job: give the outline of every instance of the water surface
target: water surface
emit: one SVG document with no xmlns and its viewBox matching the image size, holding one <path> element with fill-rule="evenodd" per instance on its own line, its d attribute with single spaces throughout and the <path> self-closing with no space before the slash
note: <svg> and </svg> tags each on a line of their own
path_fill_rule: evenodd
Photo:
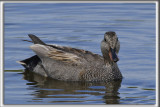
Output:
<svg viewBox="0 0 160 107">
<path fill-rule="evenodd" d="M 155 104 L 155 94 L 156 89 L 155 82 L 156 82 L 155 75 L 155 42 L 156 38 L 155 31 L 155 3 L 66 3 L 47 3 L 43 4 L 39 3 L 4 3 L 4 28 L 4 70 L 5 68 L 4 77 L 4 104 Z M 55 44 L 68 46 L 88 50 L 101 55 L 100 44 L 104 34 L 107 31 L 115 31 L 118 35 L 121 46 L 119 56 L 120 60 L 118 65 L 124 77 L 123 81 L 114 82 L 110 82 L 106 84 L 100 83 L 90 83 L 68 82 L 64 82 L 41 77 L 41 76 L 31 73 L 24 73 L 24 68 L 15 61 L 25 59 L 35 54 L 29 47 L 32 44 L 21 40 L 30 38 L 26 34 L 34 34 L 40 37 L 45 42 L 51 44 Z"/>
</svg>

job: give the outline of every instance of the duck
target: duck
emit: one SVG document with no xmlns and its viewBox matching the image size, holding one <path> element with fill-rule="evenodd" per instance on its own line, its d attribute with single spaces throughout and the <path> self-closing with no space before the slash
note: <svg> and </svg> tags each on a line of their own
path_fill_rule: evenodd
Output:
<svg viewBox="0 0 160 107">
<path fill-rule="evenodd" d="M 119 60 L 118 54 L 120 49 L 120 42 L 118 39 L 117 34 L 113 31 L 109 31 L 104 34 L 104 37 L 101 42 L 101 49 L 102 55 L 96 54 L 89 51 L 66 46 L 62 46 L 54 44 L 47 44 L 45 43 L 36 36 L 32 34 L 28 34 L 32 41 L 24 40 L 30 42 L 35 43 L 29 47 L 34 51 L 35 55 L 23 60 L 17 62 L 21 64 L 27 71 L 32 72 L 33 72 L 42 76 L 47 77 L 58 80 L 65 81 L 74 81 L 103 82 L 119 80 L 122 80 L 123 77 L 118 67 L 117 63 Z"/>
</svg>

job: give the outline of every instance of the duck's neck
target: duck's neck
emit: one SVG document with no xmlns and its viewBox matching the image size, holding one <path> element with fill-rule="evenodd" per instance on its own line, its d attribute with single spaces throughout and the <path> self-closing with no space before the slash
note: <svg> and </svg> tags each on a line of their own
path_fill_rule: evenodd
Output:
<svg viewBox="0 0 160 107">
<path fill-rule="evenodd" d="M 105 65 L 109 67 L 109 66 L 113 66 L 115 64 L 112 60 L 111 62 L 109 55 L 105 56 L 103 56 Z"/>
<path fill-rule="evenodd" d="M 105 62 L 105 66 L 108 67 L 112 67 L 117 66 L 117 63 L 111 62 Z"/>
<path fill-rule="evenodd" d="M 109 67 L 110 68 L 116 68 L 114 67 L 118 68 L 118 67 L 117 63 L 114 62 L 109 59 L 111 58 L 104 58 L 104 63 L 107 68 Z"/>
</svg>

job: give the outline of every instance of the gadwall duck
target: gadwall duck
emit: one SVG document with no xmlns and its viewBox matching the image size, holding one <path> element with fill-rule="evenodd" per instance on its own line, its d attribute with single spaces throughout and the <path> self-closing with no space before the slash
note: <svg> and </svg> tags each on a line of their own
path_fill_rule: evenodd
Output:
<svg viewBox="0 0 160 107">
<path fill-rule="evenodd" d="M 98 55 L 86 50 L 79 49 L 63 46 L 53 45 L 47 44 L 42 41 L 37 37 L 35 35 L 29 34 L 30 39 L 31 38 L 34 45 L 30 46 L 30 47 L 36 54 L 36 55 L 24 60 L 18 62 L 30 71 L 31 71 L 46 77 L 50 77 L 54 79 L 66 81 L 103 81 L 120 80 L 122 79 L 122 75 L 118 67 L 117 63 L 116 63 L 119 59 L 117 55 L 119 51 L 120 47 L 120 43 L 117 36 L 115 32 L 109 31 L 111 32 L 107 32 L 104 34 L 104 38 L 101 43 L 101 51 L 103 56 Z"/>
</svg>

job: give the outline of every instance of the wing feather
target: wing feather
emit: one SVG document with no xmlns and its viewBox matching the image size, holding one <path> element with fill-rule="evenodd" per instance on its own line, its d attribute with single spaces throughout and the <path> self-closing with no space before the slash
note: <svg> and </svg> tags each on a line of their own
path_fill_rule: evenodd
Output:
<svg viewBox="0 0 160 107">
<path fill-rule="evenodd" d="M 62 50 L 57 49 L 50 46 L 37 44 L 35 44 L 29 47 L 41 58 L 42 57 L 47 57 L 52 59 L 55 60 L 68 63 L 77 63 L 75 64 L 80 63 L 80 59 L 76 54 L 72 53 L 66 52 Z"/>
</svg>

